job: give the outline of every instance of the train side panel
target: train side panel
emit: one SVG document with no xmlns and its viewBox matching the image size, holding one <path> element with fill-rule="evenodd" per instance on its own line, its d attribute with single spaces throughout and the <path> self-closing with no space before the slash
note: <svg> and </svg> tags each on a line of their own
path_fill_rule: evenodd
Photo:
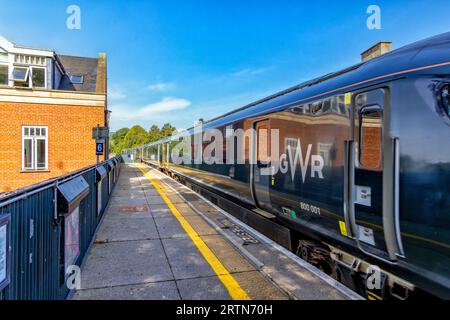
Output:
<svg viewBox="0 0 450 320">
<path fill-rule="evenodd" d="M 437 98 L 440 86 L 444 83 L 450 83 L 450 78 L 414 78 L 396 82 L 393 98 L 396 108 L 393 108 L 393 134 L 399 136 L 400 146 L 400 230 L 406 258 L 400 258 L 402 262 L 407 264 L 412 273 L 434 284 L 430 289 L 440 296 L 450 298 L 450 149 L 450 119 L 442 111 Z M 448 76 L 450 70 L 442 70 L 443 74 Z"/>
</svg>

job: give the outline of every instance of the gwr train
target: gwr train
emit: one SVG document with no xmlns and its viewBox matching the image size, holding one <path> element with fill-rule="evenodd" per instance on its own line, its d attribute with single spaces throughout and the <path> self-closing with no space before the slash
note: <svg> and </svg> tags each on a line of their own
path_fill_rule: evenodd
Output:
<svg viewBox="0 0 450 320">
<path fill-rule="evenodd" d="M 226 164 L 186 163 L 173 165 L 169 151 L 178 138 L 173 137 L 135 149 L 136 156 L 149 160 L 166 171 L 193 179 L 212 190 L 244 205 L 275 216 L 277 222 L 301 234 L 298 253 L 370 299 L 406 298 L 427 295 L 450 299 L 450 32 L 415 43 L 346 69 L 299 85 L 204 123 L 203 130 L 215 128 L 225 133 L 228 129 L 255 129 L 257 140 L 265 141 L 264 150 L 271 152 L 270 161 L 301 150 L 295 176 L 291 165 L 268 176 L 261 174 L 262 170 L 273 165 L 257 148 L 258 144 L 254 142 L 245 149 L 245 163 Z M 381 269 L 381 287 L 367 288 L 364 281 L 375 265 Z M 260 135 L 273 129 L 279 129 L 278 148 L 273 147 L 274 140 Z M 249 161 L 252 155 L 257 156 L 256 163 Z M 187 131 L 191 136 L 195 133 L 193 128 Z"/>
</svg>

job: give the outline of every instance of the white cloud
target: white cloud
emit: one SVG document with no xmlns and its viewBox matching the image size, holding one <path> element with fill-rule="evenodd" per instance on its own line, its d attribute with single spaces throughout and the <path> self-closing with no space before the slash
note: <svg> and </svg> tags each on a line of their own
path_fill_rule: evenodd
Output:
<svg viewBox="0 0 450 320">
<path fill-rule="evenodd" d="M 146 87 L 147 90 L 161 92 L 169 90 L 174 88 L 176 84 L 172 83 L 168 83 L 161 82 L 153 84 L 152 84 Z"/>
<path fill-rule="evenodd" d="M 261 74 L 271 69 L 270 67 L 261 67 L 259 68 L 246 68 L 233 73 L 232 75 L 235 77 L 239 77 L 252 76 L 256 75 Z"/>
<path fill-rule="evenodd" d="M 110 107 L 112 114 L 111 116 L 113 121 L 147 121 L 154 120 L 156 117 L 169 112 L 185 109 L 191 105 L 190 101 L 185 99 L 169 97 L 164 97 L 161 101 L 143 106 L 137 108 L 124 105 L 114 105 Z"/>
<path fill-rule="evenodd" d="M 119 88 L 114 88 L 108 88 L 108 98 L 112 100 L 120 100 L 126 98 L 126 95 L 123 90 Z"/>
</svg>

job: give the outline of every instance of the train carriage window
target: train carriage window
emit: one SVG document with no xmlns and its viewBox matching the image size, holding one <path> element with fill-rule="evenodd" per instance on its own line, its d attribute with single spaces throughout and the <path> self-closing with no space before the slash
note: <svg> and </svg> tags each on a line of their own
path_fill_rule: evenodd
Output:
<svg viewBox="0 0 450 320">
<path fill-rule="evenodd" d="M 369 170 L 378 171 L 382 169 L 382 108 L 377 105 L 372 106 L 368 106 L 361 109 L 359 119 L 360 123 L 359 138 L 359 166 Z"/>
<path fill-rule="evenodd" d="M 322 101 L 320 101 L 313 104 L 311 104 L 311 111 L 312 115 L 318 116 L 319 115 L 323 112 L 323 105 Z"/>
<path fill-rule="evenodd" d="M 348 109 L 346 108 L 344 95 L 339 95 L 338 97 L 339 113 L 339 114 L 343 115 L 347 115 L 347 111 Z"/>
<path fill-rule="evenodd" d="M 331 99 L 326 99 L 325 101 L 324 99 L 323 106 L 323 113 L 326 113 L 330 111 L 331 109 Z"/>
<path fill-rule="evenodd" d="M 258 167 L 264 167 L 269 165 L 270 161 L 270 141 L 269 124 L 267 120 L 257 123 L 257 161 Z"/>
</svg>

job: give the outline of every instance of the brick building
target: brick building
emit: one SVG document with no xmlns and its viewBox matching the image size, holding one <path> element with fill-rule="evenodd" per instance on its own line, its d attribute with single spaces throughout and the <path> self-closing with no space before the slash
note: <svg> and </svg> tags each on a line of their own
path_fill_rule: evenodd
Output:
<svg viewBox="0 0 450 320">
<path fill-rule="evenodd" d="M 103 53 L 96 58 L 75 57 L 56 54 L 54 50 L 31 48 L 17 45 L 0 36 L 0 130 L 1 134 L 0 145 L 0 192 L 6 192 L 58 176 L 95 163 L 95 142 L 92 138 L 92 128 L 98 125 L 108 126 L 106 57 Z"/>
</svg>

